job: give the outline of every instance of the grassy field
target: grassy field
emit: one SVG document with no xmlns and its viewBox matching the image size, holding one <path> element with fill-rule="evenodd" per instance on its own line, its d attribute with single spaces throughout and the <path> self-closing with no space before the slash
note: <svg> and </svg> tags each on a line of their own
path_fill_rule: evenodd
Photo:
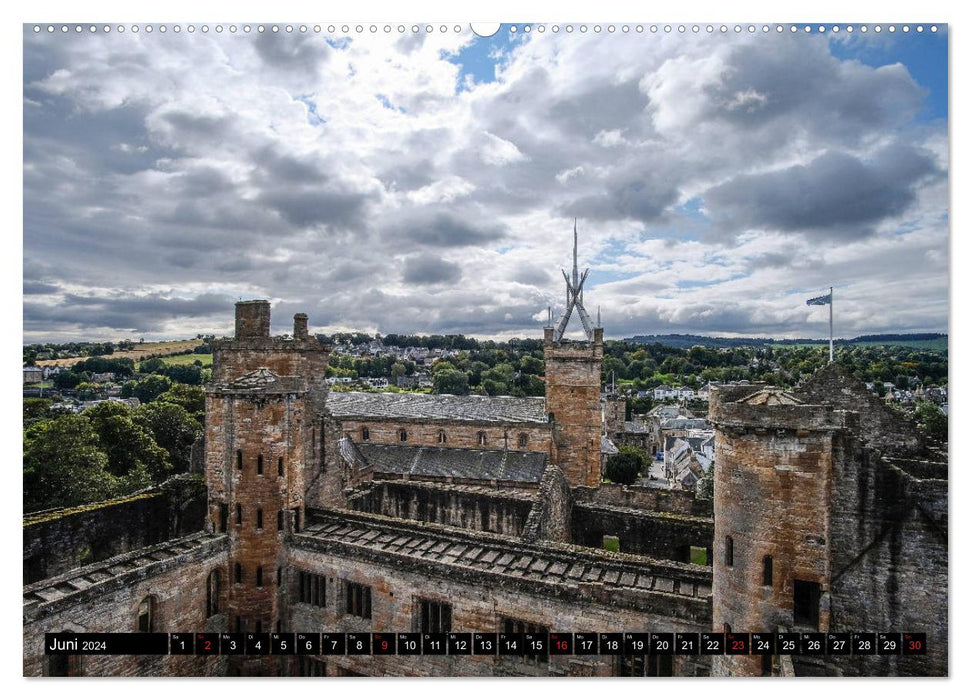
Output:
<svg viewBox="0 0 971 700">
<path fill-rule="evenodd" d="M 117 351 L 111 355 L 102 356 L 109 359 L 126 358 L 132 358 L 137 362 L 153 355 L 172 355 L 189 350 L 199 345 L 201 341 L 194 339 L 193 340 L 150 342 L 136 345 L 134 350 L 126 351 Z M 37 362 L 37 366 L 71 366 L 80 361 L 87 359 L 86 357 L 76 357 L 72 358 L 64 358 L 53 360 L 41 360 Z M 195 357 L 205 357 L 200 355 Z"/>
<path fill-rule="evenodd" d="M 213 356 L 210 352 L 209 354 L 195 354 L 175 355 L 161 358 L 165 365 L 169 366 L 184 365 L 193 365 L 197 360 L 201 361 L 203 367 L 212 367 Z"/>
</svg>

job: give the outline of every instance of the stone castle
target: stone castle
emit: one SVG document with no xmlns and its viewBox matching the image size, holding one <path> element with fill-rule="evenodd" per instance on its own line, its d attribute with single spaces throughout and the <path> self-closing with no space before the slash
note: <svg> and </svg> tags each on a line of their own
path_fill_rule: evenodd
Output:
<svg viewBox="0 0 971 700">
<path fill-rule="evenodd" d="M 722 387 L 712 395 L 710 417 L 717 431 L 713 503 L 686 493 L 602 483 L 601 367 L 604 330 L 589 323 L 575 266 L 568 288 L 567 320 L 544 331 L 546 397 L 532 398 L 329 392 L 325 380 L 329 349 L 308 333 L 307 315 L 295 315 L 292 337 L 271 337 L 268 301 L 237 303 L 235 337 L 215 344 L 213 381 L 206 389 L 205 447 L 196 451 L 206 488 L 188 476 L 132 498 L 67 511 L 27 515 L 24 524 L 24 675 L 706 676 L 711 675 L 947 675 L 947 460 L 923 444 L 910 425 L 832 364 L 793 392 L 762 386 Z M 723 632 L 741 632 L 812 631 L 925 632 L 928 652 L 925 656 L 557 656 L 44 656 L 44 632 L 303 632 Z M 587 339 L 571 343 L 562 334 L 573 308 L 580 312 Z M 707 565 L 691 563 L 693 553 L 706 552 Z M 604 549 L 605 537 L 618 542 L 617 552 Z"/>
</svg>

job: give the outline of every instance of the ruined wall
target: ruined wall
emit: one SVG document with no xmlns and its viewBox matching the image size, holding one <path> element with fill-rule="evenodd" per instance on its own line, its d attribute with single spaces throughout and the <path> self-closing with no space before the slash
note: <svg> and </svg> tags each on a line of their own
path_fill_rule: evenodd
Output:
<svg viewBox="0 0 971 700">
<path fill-rule="evenodd" d="M 206 492 L 198 478 L 179 476 L 147 492 L 124 498 L 76 507 L 30 514 L 24 518 L 23 536 L 24 584 L 32 583 L 92 563 L 204 528 L 206 509 Z"/>
<path fill-rule="evenodd" d="M 621 596 L 612 604 L 579 590 L 560 598 L 552 588 L 527 580 L 493 579 L 479 575 L 445 575 L 436 573 L 431 566 L 425 569 L 404 567 L 387 560 L 355 557 L 351 552 L 322 551 L 297 545 L 291 552 L 290 581 L 295 585 L 295 570 L 313 572 L 326 578 L 327 596 L 325 607 L 295 602 L 291 608 L 290 628 L 299 629 L 349 631 L 420 631 L 420 609 L 423 599 L 451 605 L 451 631 L 504 631 L 503 620 L 509 617 L 551 631 L 608 631 L 653 630 L 704 631 L 708 623 L 677 616 L 672 606 L 670 615 L 651 613 L 627 605 L 639 595 Z M 509 657 L 459 656 L 392 657 L 370 656 L 319 657 L 327 666 L 328 676 L 349 672 L 372 676 L 481 676 L 504 675 L 544 676 L 616 676 L 618 663 L 615 657 L 550 656 L 545 660 L 524 660 Z M 371 587 L 371 620 L 346 614 L 346 582 L 365 583 Z M 707 675 L 706 657 L 674 657 L 674 675 Z M 706 617 L 707 605 L 698 600 L 698 615 Z"/>
<path fill-rule="evenodd" d="M 601 480 L 601 413 L 600 398 L 603 345 L 602 329 L 594 329 L 594 341 L 589 343 L 553 342 L 553 330 L 547 327 L 544 348 L 547 411 L 553 415 L 553 462 L 561 468 L 571 486 L 597 486 Z"/>
<path fill-rule="evenodd" d="M 453 486 L 407 480 L 376 481 L 367 489 L 354 495 L 348 502 L 348 507 L 355 510 L 423 522 L 432 522 L 466 529 L 520 536 L 533 504 L 531 493 L 506 489 L 501 490 L 482 486 Z"/>
<path fill-rule="evenodd" d="M 826 659 L 828 672 L 849 675 L 948 675 L 948 496 L 945 464 L 940 465 L 944 478 L 916 478 L 888 460 L 848 439 L 838 445 L 831 534 L 832 568 L 830 629 L 838 631 L 882 631 L 923 632 L 927 634 L 928 656 L 866 656 Z"/>
<path fill-rule="evenodd" d="M 576 504 L 573 510 L 573 540 L 576 544 L 603 549 L 603 538 L 607 535 L 619 537 L 619 551 L 678 562 L 690 562 L 690 546 L 699 547 L 711 552 L 713 539 L 714 525 L 712 519 L 687 515 L 646 512 L 634 509 Z"/>
<path fill-rule="evenodd" d="M 626 415 L 626 399 L 615 395 L 609 395 L 605 397 L 603 404 L 603 426 L 606 434 L 611 435 L 623 432 Z"/>
<path fill-rule="evenodd" d="M 550 425 L 522 424 L 496 425 L 492 423 L 471 423 L 464 421 L 409 420 L 403 419 L 391 421 L 378 420 L 343 419 L 340 428 L 343 434 L 356 442 L 368 442 L 380 444 L 477 449 L 506 449 L 510 451 L 551 452 L 551 429 Z M 399 432 L 403 428 L 407 434 L 407 440 L 401 442 Z M 479 433 L 485 433 L 485 446 L 479 443 Z M 445 432 L 445 443 L 440 442 L 440 433 Z M 526 436 L 526 445 L 520 443 L 520 436 Z M 367 429 L 368 439 L 364 439 L 363 429 Z"/>
<path fill-rule="evenodd" d="M 798 394 L 805 399 L 806 403 L 827 405 L 837 409 L 858 412 L 860 419 L 858 434 L 861 439 L 885 452 L 914 452 L 923 446 L 913 423 L 887 406 L 880 398 L 868 390 L 861 381 L 841 370 L 834 364 L 830 364 L 817 372 L 799 388 Z"/>
<path fill-rule="evenodd" d="M 796 579 L 819 585 L 821 593 L 816 630 L 825 631 L 829 628 L 827 597 L 830 572 L 830 532 L 829 503 L 832 496 L 833 447 L 833 423 L 840 417 L 817 406 L 788 405 L 774 406 L 714 403 L 711 418 L 716 427 L 714 495 L 713 629 L 722 632 L 727 624 L 732 630 L 773 632 L 796 627 L 793 614 Z M 726 656 L 715 659 L 712 672 L 718 675 L 761 675 L 761 658 L 754 656 Z M 764 581 L 766 555 L 772 558 L 770 583 Z"/>
<path fill-rule="evenodd" d="M 60 631 L 89 632 L 138 632 L 139 604 L 148 597 L 154 598 L 153 631 L 164 632 L 225 631 L 225 616 L 220 614 L 206 618 L 206 579 L 212 571 L 226 572 L 225 538 L 213 538 L 183 554 L 155 560 L 160 555 L 147 552 L 144 558 L 132 562 L 121 557 L 77 570 L 59 579 L 53 579 L 25 589 L 23 638 L 24 642 L 24 676 L 50 675 L 50 659 L 43 654 L 44 633 Z M 222 662 L 216 657 L 184 656 L 117 656 L 80 655 L 70 657 L 70 667 L 74 675 L 97 676 L 179 676 L 220 675 Z M 71 581 L 87 587 L 80 590 Z"/>
<path fill-rule="evenodd" d="M 713 513 L 713 500 L 697 499 L 693 493 L 675 490 L 648 488 L 608 483 L 604 483 L 595 488 L 575 488 L 572 493 L 575 503 L 602 506 L 627 508 L 665 513 L 673 513 L 703 517 L 711 517 Z"/>
<path fill-rule="evenodd" d="M 554 465 L 550 465 L 545 470 L 523 533 L 524 540 L 532 542 L 542 540 L 562 542 L 573 542 L 573 505 L 570 487 L 562 471 Z"/>
</svg>

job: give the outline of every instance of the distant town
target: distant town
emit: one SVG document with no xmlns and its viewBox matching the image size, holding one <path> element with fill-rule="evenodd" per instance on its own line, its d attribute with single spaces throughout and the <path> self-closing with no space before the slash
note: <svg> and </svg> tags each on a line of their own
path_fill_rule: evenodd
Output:
<svg viewBox="0 0 971 700">
<path fill-rule="evenodd" d="M 765 383 L 783 388 L 795 387 L 827 363 L 826 348 L 817 341 L 790 342 L 748 339 L 749 345 L 736 345 L 737 340 L 697 336 L 641 336 L 634 340 L 606 341 L 602 368 L 603 444 L 606 478 L 647 487 L 690 490 L 709 488 L 708 475 L 714 456 L 714 430 L 707 420 L 709 396 L 714 386 Z M 203 428 L 202 387 L 212 379 L 212 335 L 199 335 L 192 340 L 161 342 L 133 341 L 29 345 L 24 347 L 23 382 L 25 427 L 66 414 L 79 414 L 103 403 L 125 405 L 129 412 L 172 399 L 173 388 L 181 405 L 196 404 L 192 423 L 158 428 L 159 433 L 183 432 L 182 442 L 189 444 Z M 463 336 L 344 333 L 316 336 L 333 347 L 326 380 L 332 391 L 401 392 L 434 394 L 504 396 L 543 396 L 545 388 L 542 340 L 481 341 Z M 947 335 L 921 334 L 865 337 L 837 343 L 836 362 L 864 382 L 867 388 L 899 412 L 912 416 L 933 440 L 946 443 L 948 399 Z M 164 474 L 188 470 L 188 450 L 163 439 L 158 442 L 174 456 Z M 686 338 L 695 343 L 681 348 Z"/>
</svg>

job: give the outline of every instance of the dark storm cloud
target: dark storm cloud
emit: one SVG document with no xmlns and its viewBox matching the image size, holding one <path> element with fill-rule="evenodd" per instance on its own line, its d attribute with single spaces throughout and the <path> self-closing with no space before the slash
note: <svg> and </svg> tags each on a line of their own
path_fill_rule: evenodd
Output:
<svg viewBox="0 0 971 700">
<path fill-rule="evenodd" d="M 286 189 L 280 189 L 264 192 L 258 199 L 259 203 L 266 205 L 280 214 L 286 221 L 295 226 L 303 227 L 329 224 L 347 228 L 354 227 L 361 223 L 365 203 L 368 199 L 364 194 L 353 192 L 341 192 L 318 189 L 305 188 L 301 191 Z"/>
<path fill-rule="evenodd" d="M 23 295 L 44 295 L 58 293 L 61 289 L 59 286 L 42 282 L 30 281 L 25 280 L 23 284 Z"/>
<path fill-rule="evenodd" d="M 235 301 L 231 296 L 213 294 L 201 294 L 191 299 L 167 297 L 160 294 L 151 294 L 138 297 L 122 296 L 85 296 L 67 293 L 59 304 L 24 303 L 24 314 L 35 326 L 45 322 L 48 327 L 64 324 L 78 324 L 82 326 L 103 327 L 144 332 L 161 331 L 167 320 L 204 317 L 226 313 L 226 309 L 232 309 Z"/>
<path fill-rule="evenodd" d="M 856 139 L 869 130 L 881 130 L 910 119 L 919 110 L 925 91 L 918 86 L 903 66 L 886 66 L 875 70 L 853 61 L 840 61 L 831 56 L 826 40 L 791 41 L 790 37 L 769 37 L 757 43 L 739 44 L 725 59 L 730 68 L 723 73 L 719 82 L 706 88 L 709 108 L 701 115 L 704 120 L 722 119 L 750 129 L 784 118 L 796 118 L 800 126 L 824 138 Z"/>
<path fill-rule="evenodd" d="M 751 175 L 743 175 L 708 191 L 705 196 L 707 206 L 735 226 L 763 227 L 785 231 L 809 231 L 848 238 L 863 237 L 872 232 L 871 226 L 884 218 L 902 213 L 915 201 L 917 184 L 926 176 L 940 174 L 931 156 L 912 147 L 898 145 L 883 149 L 870 159 L 862 160 L 846 153 L 828 152 L 805 165 L 797 165 L 780 171 Z"/>
<path fill-rule="evenodd" d="M 405 258 L 402 276 L 402 281 L 408 284 L 427 285 L 458 282 L 462 276 L 462 271 L 459 265 L 442 259 L 421 255 Z"/>
<path fill-rule="evenodd" d="M 630 179 L 619 176 L 611 177 L 600 193 L 587 195 L 563 204 L 560 208 L 561 215 L 568 217 L 581 217 L 603 221 L 629 219 L 649 223 L 655 222 L 660 219 L 665 209 L 676 202 L 678 197 L 678 188 L 672 183 L 645 173 L 642 177 L 635 176 Z"/>
<path fill-rule="evenodd" d="M 277 33 L 264 32 L 256 34 L 254 43 L 257 53 L 266 65 L 280 71 L 296 73 L 309 78 L 316 78 L 322 65 L 329 59 L 332 48 L 319 36 L 309 34 L 303 35 L 295 34 L 281 35 Z"/>
<path fill-rule="evenodd" d="M 478 218 L 472 220 L 472 214 L 462 217 L 443 208 L 418 210 L 410 214 L 405 214 L 388 224 L 387 233 L 396 241 L 438 247 L 457 247 L 486 245 L 500 241 L 508 234 L 508 229 L 504 224 Z"/>
</svg>

